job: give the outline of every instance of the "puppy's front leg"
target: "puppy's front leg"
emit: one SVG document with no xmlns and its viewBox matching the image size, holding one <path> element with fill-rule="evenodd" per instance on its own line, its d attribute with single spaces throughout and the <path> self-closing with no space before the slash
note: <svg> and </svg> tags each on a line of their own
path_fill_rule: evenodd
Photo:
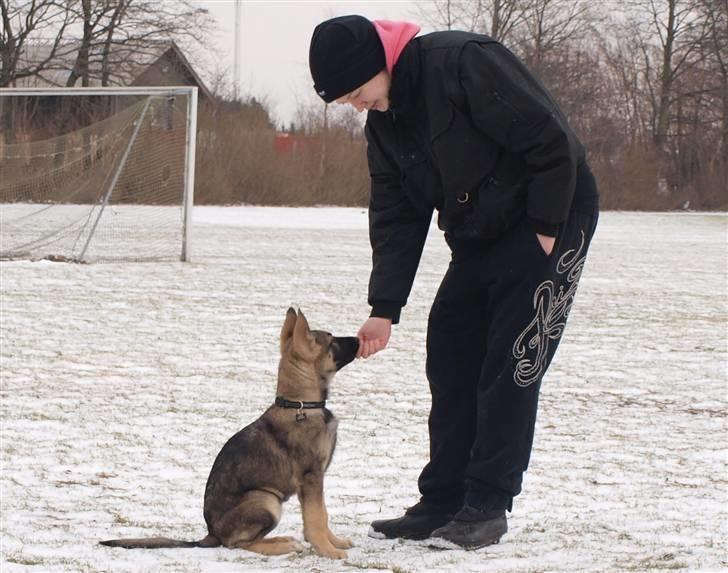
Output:
<svg viewBox="0 0 728 573">
<path fill-rule="evenodd" d="M 342 549 L 348 549 L 353 547 L 355 545 L 348 539 L 339 537 L 332 532 L 328 525 L 329 523 L 329 518 L 324 498 L 322 493 L 322 505 L 324 517 L 324 522 L 327 528 L 327 535 L 329 540 L 335 548 Z M 322 490 L 323 492 L 323 485 Z"/>
<path fill-rule="evenodd" d="M 298 495 L 302 508 L 302 513 L 304 528 L 304 538 L 311 543 L 318 554 L 327 557 L 335 559 L 345 559 L 347 556 L 346 552 L 334 546 L 328 526 L 328 518 L 323 495 L 323 473 L 309 473 L 304 475 L 302 487 Z"/>
</svg>

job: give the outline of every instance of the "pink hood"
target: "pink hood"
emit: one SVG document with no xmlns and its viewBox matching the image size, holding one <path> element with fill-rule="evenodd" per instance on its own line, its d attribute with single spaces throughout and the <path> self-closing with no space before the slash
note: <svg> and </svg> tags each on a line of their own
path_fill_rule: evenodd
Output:
<svg viewBox="0 0 728 573">
<path fill-rule="evenodd" d="M 385 20 L 375 20 L 373 23 L 384 48 L 387 71 L 391 74 L 394 66 L 407 43 L 420 31 L 420 27 L 415 24 L 407 22 L 396 22 Z"/>
</svg>

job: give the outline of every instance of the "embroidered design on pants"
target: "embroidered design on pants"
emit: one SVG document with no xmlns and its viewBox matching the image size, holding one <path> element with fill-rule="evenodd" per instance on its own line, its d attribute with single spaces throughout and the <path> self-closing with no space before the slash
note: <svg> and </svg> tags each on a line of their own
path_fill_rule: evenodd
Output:
<svg viewBox="0 0 728 573">
<path fill-rule="evenodd" d="M 519 386 L 526 387 L 540 379 L 547 365 L 551 341 L 558 341 L 562 334 L 573 302 L 587 253 L 582 254 L 585 244 L 584 232 L 581 231 L 580 246 L 576 249 L 571 249 L 559 258 L 556 268 L 559 286 L 556 293 L 554 282 L 550 280 L 543 281 L 536 289 L 532 300 L 536 313 L 533 319 L 516 340 L 513 346 L 513 355 L 517 361 L 513 379 Z"/>
</svg>

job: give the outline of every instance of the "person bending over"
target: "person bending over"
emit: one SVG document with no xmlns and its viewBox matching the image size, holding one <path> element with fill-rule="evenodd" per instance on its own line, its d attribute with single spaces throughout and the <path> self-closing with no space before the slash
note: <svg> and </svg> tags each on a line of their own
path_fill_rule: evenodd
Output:
<svg viewBox="0 0 728 573">
<path fill-rule="evenodd" d="M 365 130 L 371 184 L 369 221 L 372 261 L 368 298 L 372 313 L 359 330 L 360 357 L 366 358 L 386 347 L 412 286 L 434 210 L 438 211 L 438 224 L 451 251 L 451 260 L 431 308 L 428 321 L 426 372 L 432 399 L 429 420 L 429 459 L 418 480 L 421 500 L 398 518 L 374 521 L 369 532 L 372 537 L 427 539 L 437 546 L 475 549 L 497 542 L 507 529 L 506 513 L 519 493 L 532 448 L 540 384 L 563 334 L 598 218 L 598 192 L 582 145 L 546 88 L 504 45 L 486 35 L 446 30 L 417 37 L 419 27 L 405 22 L 373 21 L 354 15 L 329 19 L 314 28 L 308 59 L 316 93 L 326 102 L 346 103 L 367 114 Z"/>
</svg>

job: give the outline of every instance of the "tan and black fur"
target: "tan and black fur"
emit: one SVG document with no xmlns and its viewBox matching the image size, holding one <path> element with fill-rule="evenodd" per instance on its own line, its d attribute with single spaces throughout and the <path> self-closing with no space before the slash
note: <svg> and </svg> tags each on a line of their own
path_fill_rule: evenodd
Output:
<svg viewBox="0 0 728 573">
<path fill-rule="evenodd" d="M 323 476 L 331 461 L 335 446 L 338 421 L 326 407 L 303 410 L 279 407 L 274 404 L 267 409 L 260 418 L 237 433 L 223 446 L 212 467 L 207 483 L 204 500 L 204 515 L 209 534 L 201 541 L 189 542 L 161 538 L 109 540 L 100 543 L 108 546 L 130 548 L 201 547 L 223 546 L 243 549 L 267 555 L 276 555 L 302 550 L 303 546 L 291 537 L 265 537 L 277 525 L 281 516 L 282 503 L 294 494 L 298 496 L 302 509 L 304 537 L 319 555 L 341 559 L 346 557 L 345 549 L 352 546 L 351 541 L 335 536 L 329 528 L 323 488 Z M 358 339 L 354 337 L 334 337 L 325 331 L 311 330 L 303 314 L 289 307 L 280 335 L 281 356 L 278 373 L 277 395 L 294 402 L 317 402 L 326 400 L 330 382 L 337 371 L 354 359 L 358 348 Z"/>
</svg>

